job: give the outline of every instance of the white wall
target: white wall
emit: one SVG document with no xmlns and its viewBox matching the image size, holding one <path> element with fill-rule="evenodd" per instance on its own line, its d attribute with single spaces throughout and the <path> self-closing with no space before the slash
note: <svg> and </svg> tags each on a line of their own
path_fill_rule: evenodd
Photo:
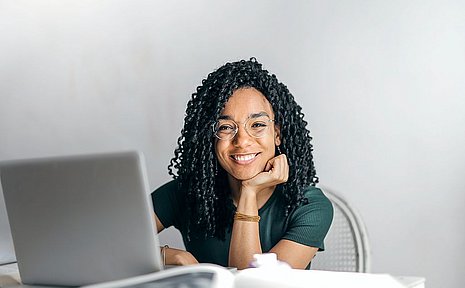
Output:
<svg viewBox="0 0 465 288">
<path fill-rule="evenodd" d="M 371 240 L 374 272 L 427 277 L 427 287 L 460 287 L 459 271 L 465 271 L 464 249 L 465 189 L 463 178 L 465 167 L 465 4 L 462 0 L 432 1 L 359 1 L 192 1 L 0 1 L 0 160 L 50 155 L 128 149 L 139 149 L 145 153 L 152 187 L 156 188 L 169 178 L 166 167 L 173 153 L 182 123 L 186 102 L 201 80 L 210 72 L 227 61 L 255 56 L 289 88 L 303 108 L 314 138 L 316 165 L 322 184 L 341 194 L 353 204 L 365 220 Z M 177 233 L 162 234 L 162 240 L 180 245 Z"/>
</svg>

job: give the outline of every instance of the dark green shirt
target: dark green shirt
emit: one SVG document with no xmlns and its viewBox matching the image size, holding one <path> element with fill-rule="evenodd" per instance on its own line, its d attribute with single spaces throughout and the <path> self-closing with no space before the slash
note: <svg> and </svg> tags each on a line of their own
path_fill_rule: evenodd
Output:
<svg viewBox="0 0 465 288">
<path fill-rule="evenodd" d="M 279 189 L 275 191 L 265 204 L 258 212 L 261 218 L 259 225 L 261 247 L 263 252 L 267 252 L 282 239 L 290 240 L 301 244 L 318 248 L 320 251 L 324 250 L 324 240 L 333 219 L 333 206 L 327 197 L 316 187 L 310 186 L 304 191 L 304 195 L 308 200 L 308 204 L 302 204 L 291 212 L 287 217 L 284 213 L 285 200 Z M 174 226 L 181 232 L 186 249 L 201 263 L 213 263 L 228 267 L 228 260 L 231 232 L 227 228 L 225 241 L 213 237 L 206 239 L 191 236 L 189 242 L 187 238 L 186 219 L 183 215 L 187 210 L 185 200 L 185 191 L 179 191 L 177 181 L 173 180 L 160 187 L 152 193 L 152 199 L 155 212 L 164 227 Z"/>
</svg>

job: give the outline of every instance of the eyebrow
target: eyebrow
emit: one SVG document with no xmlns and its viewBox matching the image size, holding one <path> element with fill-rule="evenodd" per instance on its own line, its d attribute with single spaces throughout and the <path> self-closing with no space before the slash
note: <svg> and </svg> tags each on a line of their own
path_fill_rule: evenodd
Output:
<svg viewBox="0 0 465 288">
<path fill-rule="evenodd" d="M 257 118 L 263 116 L 269 116 L 267 112 L 261 111 L 263 112 L 253 113 L 249 114 L 248 118 Z M 218 120 L 233 120 L 231 116 L 229 115 L 220 115 L 218 118 Z"/>
</svg>

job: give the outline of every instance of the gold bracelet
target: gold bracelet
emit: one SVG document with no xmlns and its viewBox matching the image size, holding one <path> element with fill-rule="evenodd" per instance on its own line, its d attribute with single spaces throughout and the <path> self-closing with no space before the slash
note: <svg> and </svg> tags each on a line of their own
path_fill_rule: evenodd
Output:
<svg viewBox="0 0 465 288">
<path fill-rule="evenodd" d="M 251 222 L 259 222 L 261 217 L 257 215 L 249 215 L 243 214 L 239 212 L 235 212 L 234 216 L 234 220 L 244 221 Z"/>
<path fill-rule="evenodd" d="M 170 247 L 167 245 L 165 245 L 161 247 L 161 251 L 163 262 L 163 266 L 167 265 L 166 264 L 166 252 L 165 250 Z"/>
</svg>

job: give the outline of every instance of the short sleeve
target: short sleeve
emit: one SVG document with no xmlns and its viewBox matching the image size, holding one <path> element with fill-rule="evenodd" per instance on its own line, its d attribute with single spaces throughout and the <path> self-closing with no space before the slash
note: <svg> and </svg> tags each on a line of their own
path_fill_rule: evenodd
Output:
<svg viewBox="0 0 465 288">
<path fill-rule="evenodd" d="M 305 245 L 319 248 L 319 252 L 324 250 L 324 239 L 330 227 L 333 217 L 333 207 L 330 201 L 319 188 L 311 186 L 304 191 L 304 195 L 308 200 L 308 204 L 304 204 L 295 209 L 290 216 L 288 228 L 283 238 L 289 240 Z"/>
<path fill-rule="evenodd" d="M 179 229 L 179 218 L 182 213 L 179 212 L 184 210 L 183 208 L 184 202 L 182 196 L 179 191 L 178 186 L 178 181 L 173 180 L 156 189 L 151 195 L 154 211 L 158 218 L 166 229 L 171 226 L 174 226 Z"/>
</svg>

